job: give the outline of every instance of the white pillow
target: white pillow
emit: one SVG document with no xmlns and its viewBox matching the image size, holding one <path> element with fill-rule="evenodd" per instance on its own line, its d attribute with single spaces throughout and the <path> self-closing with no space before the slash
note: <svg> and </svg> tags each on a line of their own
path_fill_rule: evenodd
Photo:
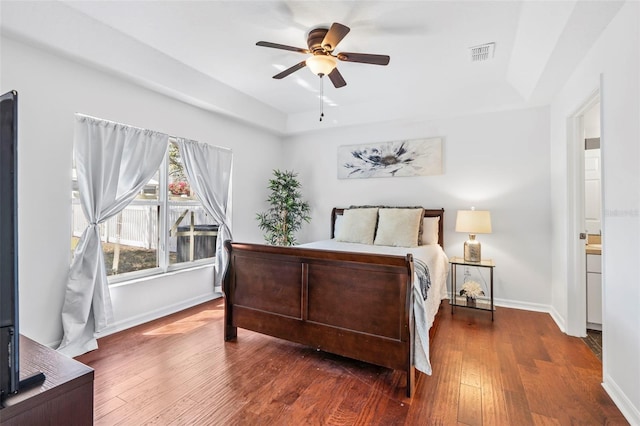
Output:
<svg viewBox="0 0 640 426">
<path fill-rule="evenodd" d="M 423 220 L 423 229 L 421 245 L 427 245 L 438 244 L 439 238 L 439 217 L 424 217 Z"/>
<path fill-rule="evenodd" d="M 336 233 L 336 241 L 369 244 L 373 243 L 376 227 L 378 212 L 378 208 L 360 208 L 356 209 L 350 209 L 344 210 L 343 217 L 339 228 Z"/>
<path fill-rule="evenodd" d="M 374 245 L 381 245 L 403 247 L 416 247 L 418 244 L 418 237 L 421 221 L 423 214 L 423 209 L 406 209 L 387 208 L 379 210 L 379 218 Z"/>
</svg>

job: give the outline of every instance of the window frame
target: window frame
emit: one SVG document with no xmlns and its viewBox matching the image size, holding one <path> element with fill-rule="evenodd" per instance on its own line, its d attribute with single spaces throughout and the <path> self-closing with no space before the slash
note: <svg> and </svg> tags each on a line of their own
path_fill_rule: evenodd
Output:
<svg viewBox="0 0 640 426">
<path fill-rule="evenodd" d="M 107 275 L 108 285 L 121 285 L 131 281 L 173 273 L 179 271 L 195 269 L 214 265 L 217 256 L 185 262 L 170 264 L 170 258 L 169 243 L 170 237 L 169 210 L 171 206 L 195 206 L 204 207 L 200 199 L 194 199 L 183 201 L 174 201 L 169 198 L 169 146 L 168 146 L 158 172 L 158 199 L 134 199 L 127 207 L 134 205 L 147 206 L 157 206 L 160 212 L 158 220 L 158 244 L 157 248 L 158 266 L 114 275 Z M 80 205 L 80 199 L 72 196 L 72 205 L 76 204 Z M 169 138 L 169 144 L 175 143 L 173 138 Z M 70 234 L 73 238 L 73 228 Z"/>
</svg>

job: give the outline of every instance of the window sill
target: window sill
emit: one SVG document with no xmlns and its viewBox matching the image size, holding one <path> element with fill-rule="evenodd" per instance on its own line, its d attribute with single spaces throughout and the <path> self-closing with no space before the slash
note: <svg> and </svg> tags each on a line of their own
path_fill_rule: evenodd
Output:
<svg viewBox="0 0 640 426">
<path fill-rule="evenodd" d="M 132 273 L 133 276 L 126 277 L 122 276 L 115 278 L 109 278 L 109 288 L 114 288 L 121 287 L 164 277 L 168 277 L 192 271 L 214 267 L 214 261 L 208 261 L 206 262 L 202 262 L 188 267 L 184 267 L 177 269 L 171 269 L 165 272 L 158 270 L 156 273 L 155 270 L 151 270 L 146 273 L 140 275 Z"/>
</svg>

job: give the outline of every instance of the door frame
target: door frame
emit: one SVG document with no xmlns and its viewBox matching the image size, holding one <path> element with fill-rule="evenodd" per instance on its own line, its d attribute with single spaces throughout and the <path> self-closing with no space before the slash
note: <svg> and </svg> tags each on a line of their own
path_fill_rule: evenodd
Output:
<svg viewBox="0 0 640 426">
<path fill-rule="evenodd" d="M 579 234 L 585 231 L 584 223 L 585 219 L 584 207 L 585 191 L 584 150 L 584 113 L 600 101 L 601 143 L 602 145 L 602 104 L 601 100 L 602 78 L 599 87 L 592 92 L 567 120 L 567 244 L 567 312 L 566 333 L 573 336 L 586 337 L 586 325 L 587 321 L 586 308 L 586 261 L 585 248 L 586 240 L 579 239 Z"/>
</svg>

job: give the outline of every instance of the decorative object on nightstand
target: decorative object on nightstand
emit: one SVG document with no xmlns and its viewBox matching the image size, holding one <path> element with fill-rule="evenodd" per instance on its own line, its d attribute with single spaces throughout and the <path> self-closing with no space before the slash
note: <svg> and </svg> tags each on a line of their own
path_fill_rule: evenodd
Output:
<svg viewBox="0 0 640 426">
<path fill-rule="evenodd" d="M 494 321 L 494 273 L 495 263 L 490 259 L 485 259 L 478 262 L 472 261 L 468 261 L 459 257 L 454 257 L 449 260 L 451 267 L 451 297 L 450 302 L 452 315 L 454 312 L 454 306 L 463 307 L 481 310 L 491 311 L 491 320 Z M 472 267 L 489 269 L 489 294 L 485 295 L 481 285 L 475 281 L 465 280 L 459 293 L 457 291 L 457 268 L 461 266 L 464 267 Z"/>
<path fill-rule="evenodd" d="M 460 291 L 459 294 L 466 297 L 466 301 L 468 306 L 475 306 L 476 298 L 480 296 L 484 296 L 484 292 L 481 286 L 478 282 L 471 280 L 464 282 Z"/>
<path fill-rule="evenodd" d="M 476 238 L 476 234 L 483 233 L 492 233 L 490 214 L 489 211 L 474 210 L 473 206 L 471 210 L 458 210 L 456 224 L 455 232 L 465 232 L 469 234 L 469 239 L 464 244 L 464 260 L 467 262 L 481 262 L 481 247 L 480 243 Z"/>
</svg>

